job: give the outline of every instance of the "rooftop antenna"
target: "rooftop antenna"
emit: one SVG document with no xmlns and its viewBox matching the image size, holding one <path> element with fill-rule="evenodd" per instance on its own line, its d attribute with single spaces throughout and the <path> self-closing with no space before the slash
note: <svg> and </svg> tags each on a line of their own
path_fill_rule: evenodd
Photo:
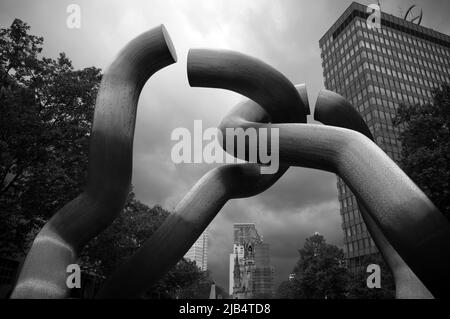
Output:
<svg viewBox="0 0 450 319">
<path fill-rule="evenodd" d="M 420 25 L 422 21 L 423 15 L 423 10 L 415 5 L 412 5 L 407 11 L 404 17 L 404 20 L 407 21 Z"/>
</svg>

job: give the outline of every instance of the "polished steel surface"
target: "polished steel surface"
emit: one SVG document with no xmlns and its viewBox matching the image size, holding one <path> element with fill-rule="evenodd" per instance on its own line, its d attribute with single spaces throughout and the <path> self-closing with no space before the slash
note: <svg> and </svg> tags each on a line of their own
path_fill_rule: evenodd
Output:
<svg viewBox="0 0 450 319">
<path fill-rule="evenodd" d="M 67 204 L 52 217 L 36 237 L 25 261 L 11 298 L 62 298 L 68 296 L 69 290 L 66 285 L 66 267 L 76 262 L 78 254 L 83 246 L 110 224 L 122 210 L 129 192 L 132 169 L 132 154 L 137 105 L 140 93 L 144 84 L 157 71 L 176 62 L 176 54 L 165 28 L 161 25 L 135 38 L 120 52 L 114 61 L 104 73 L 96 101 L 93 125 L 91 134 L 87 185 L 83 193 Z"/>
<path fill-rule="evenodd" d="M 361 214 L 369 232 L 376 245 L 393 274 L 395 285 L 397 299 L 430 299 L 434 297 L 428 290 L 389 243 L 377 225 L 361 204 L 360 206 Z M 326 125 L 341 127 L 351 129 L 362 133 L 373 141 L 374 139 L 368 127 L 360 115 L 352 105 L 343 97 L 333 92 L 326 90 L 320 92 L 316 103 L 314 115 L 315 120 L 319 121 Z"/>
</svg>

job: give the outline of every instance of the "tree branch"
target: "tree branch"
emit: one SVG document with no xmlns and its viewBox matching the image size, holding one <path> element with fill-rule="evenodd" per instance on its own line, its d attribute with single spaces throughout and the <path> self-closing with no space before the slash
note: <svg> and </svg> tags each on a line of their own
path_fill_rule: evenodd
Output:
<svg viewBox="0 0 450 319">
<path fill-rule="evenodd" d="M 5 187 L 1 189 L 0 193 L 0 197 L 4 195 L 13 184 L 23 176 L 23 173 L 26 168 L 30 167 L 32 163 L 36 161 L 39 157 L 37 156 L 26 164 L 21 167 L 18 171 L 18 172 L 13 178 Z"/>
<path fill-rule="evenodd" d="M 23 168 L 19 173 L 15 175 L 13 179 L 0 191 L 0 197 L 7 192 L 12 185 L 21 177 L 23 170 Z"/>
</svg>

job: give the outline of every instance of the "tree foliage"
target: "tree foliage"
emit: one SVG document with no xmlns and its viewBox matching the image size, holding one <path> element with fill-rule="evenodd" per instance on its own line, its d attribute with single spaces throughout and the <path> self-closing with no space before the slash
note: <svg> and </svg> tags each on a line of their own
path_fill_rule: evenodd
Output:
<svg viewBox="0 0 450 319">
<path fill-rule="evenodd" d="M 36 232 L 52 214 L 81 192 L 86 178 L 88 143 L 96 94 L 101 80 L 101 70 L 94 67 L 76 70 L 65 54 L 61 53 L 57 59 L 41 58 L 43 38 L 28 34 L 30 26 L 16 18 L 10 28 L 0 30 L 0 183 L 0 255 L 14 257 L 23 255 Z"/>
<path fill-rule="evenodd" d="M 107 277 L 138 250 L 145 242 L 163 223 L 170 213 L 159 206 L 149 207 L 136 199 L 134 193 L 130 192 L 126 205 L 117 219 L 104 231 L 86 246 L 80 257 L 83 270 L 88 273 L 103 277 Z M 165 299 L 184 298 L 197 298 L 204 297 L 204 286 L 212 283 L 207 272 L 203 272 L 192 262 L 182 259 L 159 281 L 146 294 L 146 298 L 161 298 Z"/>
<path fill-rule="evenodd" d="M 409 105 L 402 105 L 398 108 L 396 116 L 393 121 L 394 125 L 402 127 L 402 132 L 400 136 L 400 140 L 402 144 L 402 158 L 400 164 L 402 168 L 410 177 L 425 193 L 449 220 L 450 218 L 450 99 L 450 85 L 443 85 L 438 89 L 434 90 L 432 103 Z"/>
<path fill-rule="evenodd" d="M 395 297 L 395 287 L 393 278 L 391 273 L 381 256 L 378 254 L 367 256 L 361 261 L 361 267 L 354 273 L 348 269 L 344 257 L 343 251 L 334 245 L 327 244 L 324 237 L 318 234 L 316 234 L 306 239 L 303 249 L 299 250 L 299 259 L 293 271 L 294 277 L 288 281 L 281 282 L 277 290 L 277 297 L 283 299 L 390 299 Z M 372 264 L 378 264 L 381 268 L 381 289 L 371 289 L 367 287 L 367 279 L 369 275 L 366 271 L 366 266 Z"/>
<path fill-rule="evenodd" d="M 442 84 L 440 87 L 433 90 L 431 103 L 417 104 L 404 104 L 400 105 L 393 120 L 394 125 L 401 128 L 400 139 L 402 146 L 400 165 L 408 175 L 422 190 L 450 221 L 450 84 Z M 389 277 L 387 283 L 381 287 L 386 286 L 393 290 L 393 279 Z M 392 296 L 393 292 L 386 291 L 386 295 Z"/>
<path fill-rule="evenodd" d="M 183 259 L 175 265 L 156 285 L 152 287 L 146 295 L 147 298 L 160 299 L 208 299 L 211 285 L 213 284 L 208 271 L 200 271 L 193 261 Z"/>
<path fill-rule="evenodd" d="M 349 277 L 348 269 L 345 267 L 344 252 L 334 245 L 327 244 L 325 238 L 318 233 L 306 239 L 303 249 L 299 250 L 300 257 L 293 271 L 295 276 L 292 280 L 282 283 L 278 290 L 279 297 L 291 299 L 331 299 L 344 298 Z"/>
<path fill-rule="evenodd" d="M 159 227 L 170 213 L 159 206 L 155 206 L 151 208 L 136 199 L 134 193 L 130 192 L 124 208 L 120 214 L 109 227 L 105 229 L 102 233 L 87 244 L 80 256 L 83 268 L 87 271 L 102 276 L 107 277 L 122 263 L 128 258 L 132 256 Z"/>
</svg>

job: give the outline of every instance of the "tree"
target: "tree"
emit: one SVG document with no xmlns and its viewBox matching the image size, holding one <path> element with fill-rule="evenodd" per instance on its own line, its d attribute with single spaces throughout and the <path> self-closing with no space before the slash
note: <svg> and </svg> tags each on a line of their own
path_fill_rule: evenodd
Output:
<svg viewBox="0 0 450 319">
<path fill-rule="evenodd" d="M 108 228 L 90 242 L 84 249 L 80 257 L 81 264 L 84 272 L 103 277 L 107 277 L 138 250 L 145 242 L 160 226 L 163 223 L 170 213 L 159 206 L 155 206 L 151 208 L 137 200 L 133 192 L 130 193 L 125 206 L 121 213 Z M 192 262 L 182 259 L 157 283 L 152 287 L 146 295 L 147 298 L 161 298 L 165 299 L 182 298 L 197 298 L 202 290 L 199 288 L 206 283 L 212 282 L 207 272 L 203 272 Z"/>
<path fill-rule="evenodd" d="M 400 164 L 402 168 L 409 176 L 424 192 L 450 221 L 450 103 L 450 86 L 446 84 L 433 91 L 433 99 L 432 103 L 409 105 L 400 105 L 392 124 L 402 128 L 400 136 L 400 140 L 402 144 L 402 155 Z"/>
<path fill-rule="evenodd" d="M 316 234 L 306 239 L 303 249 L 299 250 L 300 257 L 293 271 L 293 278 L 280 284 L 277 290 L 277 297 L 283 299 L 385 299 L 391 299 L 395 297 L 395 285 L 392 273 L 384 261 L 380 254 L 376 254 L 365 256 L 361 262 L 362 267 L 354 273 L 349 271 L 346 264 L 343 251 L 334 245 L 327 244 L 323 236 Z M 375 264 L 380 266 L 381 270 L 381 289 L 375 288 L 371 289 L 367 287 L 367 279 L 370 274 L 366 272 L 366 267 L 371 264 Z"/>
<path fill-rule="evenodd" d="M 87 165 L 88 143 L 96 95 L 101 78 L 101 70 L 93 67 L 75 71 L 71 62 L 63 52 L 56 60 L 40 57 L 44 38 L 28 34 L 30 26 L 16 18 L 9 29 L 0 29 L 0 212 L 0 254 L 7 257 L 18 257 L 23 256 L 36 233 L 53 213 L 80 193 L 85 182 Z"/>
<path fill-rule="evenodd" d="M 301 294 L 299 285 L 299 281 L 292 279 L 288 280 L 290 281 L 285 281 L 281 282 L 278 288 L 276 293 L 276 297 L 279 299 L 299 299 Z"/>
<path fill-rule="evenodd" d="M 108 227 L 99 235 L 88 243 L 81 253 L 80 257 L 83 269 L 88 272 L 93 273 L 100 276 L 107 277 L 122 263 L 134 254 L 159 227 L 170 213 L 159 206 L 155 206 L 151 208 L 136 199 L 134 193 L 130 192 L 125 206 L 120 214 L 109 227 Z"/>
<path fill-rule="evenodd" d="M 284 283 L 279 287 L 278 292 L 280 298 L 303 299 L 333 299 L 344 298 L 346 293 L 346 288 L 349 278 L 349 274 L 345 265 L 344 252 L 334 245 L 327 244 L 325 238 L 318 233 L 306 239 L 303 249 L 299 250 L 300 257 L 293 271 L 295 277 L 289 281 Z"/>
<path fill-rule="evenodd" d="M 196 266 L 194 262 L 188 260 L 182 259 L 156 284 L 152 287 L 146 295 L 147 298 L 160 299 L 206 299 L 209 297 L 210 287 L 213 282 L 210 278 L 208 271 L 202 271 Z"/>
</svg>

